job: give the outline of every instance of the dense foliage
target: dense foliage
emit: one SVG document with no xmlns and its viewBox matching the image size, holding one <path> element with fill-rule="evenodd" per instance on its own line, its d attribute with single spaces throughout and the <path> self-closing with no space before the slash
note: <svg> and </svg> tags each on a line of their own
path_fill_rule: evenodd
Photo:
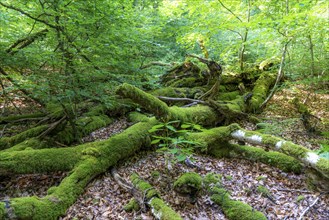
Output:
<svg viewBox="0 0 329 220">
<path fill-rule="evenodd" d="M 1 77 L 4 96 L 21 91 L 43 104 L 51 102 L 64 103 L 78 103 L 89 98 L 110 105 L 113 88 L 120 83 L 127 82 L 147 88 L 154 87 L 158 75 L 164 72 L 163 67 L 154 67 L 141 70 L 141 66 L 152 61 L 160 61 L 166 63 L 182 61 L 187 53 L 204 54 L 209 53 L 210 58 L 220 61 L 228 69 L 243 69 L 269 58 L 280 59 L 283 45 L 288 43 L 288 53 L 286 61 L 286 75 L 292 78 L 311 77 L 312 81 L 323 81 L 328 79 L 328 65 L 326 61 L 329 45 L 325 35 L 329 27 L 326 1 L 299 1 L 295 0 L 279 1 L 260 1 L 184 0 L 179 1 L 171 0 L 155 1 L 147 0 L 83 1 L 65 0 L 49 1 L 45 0 L 33 1 L 19 0 L 15 1 L 4 0 L 0 2 L 0 19 L 1 23 L 0 42 Z M 319 87 L 329 86 L 322 82 Z"/>
</svg>

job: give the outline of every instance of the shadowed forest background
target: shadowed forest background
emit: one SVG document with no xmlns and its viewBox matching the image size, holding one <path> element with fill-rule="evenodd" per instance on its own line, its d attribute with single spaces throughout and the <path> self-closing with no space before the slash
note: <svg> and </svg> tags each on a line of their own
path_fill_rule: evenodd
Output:
<svg viewBox="0 0 329 220">
<path fill-rule="evenodd" d="M 89 0 L 85 1 L 67 0 L 0 0 L 0 209 L 0 219 L 246 219 L 329 219 L 329 213 L 329 42 L 329 5 L 327 1 L 281 0 L 243 0 L 239 1 L 215 0 Z"/>
</svg>

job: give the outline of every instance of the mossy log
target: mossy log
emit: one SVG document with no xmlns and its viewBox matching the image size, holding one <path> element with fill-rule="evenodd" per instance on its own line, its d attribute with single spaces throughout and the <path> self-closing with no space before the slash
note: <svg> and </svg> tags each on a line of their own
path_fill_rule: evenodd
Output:
<svg viewBox="0 0 329 220">
<path fill-rule="evenodd" d="M 211 196 L 211 200 L 215 203 L 220 206 L 224 213 L 227 218 L 231 220 L 267 220 L 266 216 L 262 212 L 255 210 L 249 205 L 240 201 L 237 201 L 231 198 L 230 193 L 222 186 L 221 181 L 221 175 L 212 173 L 208 173 L 204 178 L 204 186 Z"/>
<path fill-rule="evenodd" d="M 0 117 L 0 124 L 14 123 L 19 122 L 31 120 L 37 120 L 41 118 L 46 116 L 46 114 L 44 113 L 32 113 L 32 114 L 14 115 L 4 117 Z"/>
<path fill-rule="evenodd" d="M 165 103 L 154 96 L 143 91 L 131 85 L 125 83 L 117 88 L 117 94 L 126 98 L 130 98 L 136 103 L 142 106 L 147 111 L 154 114 L 156 118 L 162 121 L 175 120 L 179 120 L 183 122 L 191 122 L 201 124 L 206 126 L 215 125 L 219 119 L 220 116 L 211 108 L 212 107 L 199 105 L 188 108 L 180 108 L 176 106 L 170 107 Z"/>
<path fill-rule="evenodd" d="M 258 132 L 245 130 L 240 128 L 231 133 L 231 137 L 238 140 L 246 142 L 251 144 L 264 146 L 274 151 L 278 151 L 287 155 L 293 157 L 301 162 L 305 165 L 311 167 L 320 173 L 325 179 L 329 180 L 329 160 L 321 157 L 319 155 L 305 147 L 304 147 L 274 136 L 265 134 L 262 134 Z"/>
<path fill-rule="evenodd" d="M 154 119 L 150 119 L 148 122 L 138 123 L 127 129 L 122 133 L 114 136 L 107 140 L 74 147 L 78 150 L 70 155 L 70 148 L 33 150 L 27 151 L 1 153 L 1 163 L 0 174 L 9 170 L 14 171 L 18 165 L 26 172 L 37 172 L 59 170 L 70 170 L 70 167 L 74 166 L 69 175 L 61 182 L 59 186 L 50 188 L 46 197 L 41 198 L 34 196 L 35 197 L 12 198 L 7 201 L 0 202 L 0 219 L 57 219 L 59 216 L 64 215 L 67 208 L 74 203 L 77 198 L 84 190 L 87 184 L 96 176 L 104 172 L 110 167 L 116 164 L 118 161 L 131 156 L 144 146 L 150 146 L 150 140 L 148 130 L 158 122 Z M 24 167 L 24 160 L 29 160 L 28 156 L 33 156 L 35 161 L 25 165 L 34 167 Z M 57 152 L 63 152 L 62 156 Z M 57 165 L 60 162 L 63 166 Z M 18 153 L 21 157 L 16 157 Z M 22 171 L 16 170 L 18 173 Z"/>
<path fill-rule="evenodd" d="M 267 135 L 252 131 L 243 130 L 236 123 L 229 126 L 212 129 L 199 137 L 194 139 L 200 140 L 201 137 L 208 143 L 214 139 L 224 143 L 227 140 L 232 138 L 256 145 L 262 145 L 270 148 L 274 151 L 278 151 L 294 158 L 301 162 L 306 166 L 309 166 L 321 173 L 326 179 L 329 179 L 329 160 L 320 157 L 312 151 L 304 147 L 271 135 Z M 130 98 L 142 106 L 148 111 L 154 113 L 156 118 L 167 121 L 172 120 L 181 120 L 181 122 L 188 122 L 197 123 L 203 125 L 210 125 L 221 120 L 224 116 L 214 112 L 213 109 L 208 106 L 203 106 L 199 105 L 195 107 L 188 108 L 168 107 L 165 103 L 153 96 L 135 87 L 128 84 L 124 84 L 118 88 L 118 93 L 127 98 Z M 232 107 L 230 102 L 228 105 L 223 105 L 231 109 L 237 106 Z M 265 75 L 261 76 L 260 81 L 264 80 Z M 208 133 L 214 133 L 217 135 L 208 135 Z M 269 87 L 265 87 L 264 89 L 269 89 Z"/>
<path fill-rule="evenodd" d="M 144 196 L 145 194 L 145 201 L 147 205 L 151 208 L 152 213 L 155 217 L 156 219 L 165 220 L 181 220 L 182 218 L 170 207 L 161 199 L 159 193 L 147 182 L 141 179 L 137 174 L 134 174 L 130 177 L 133 184 L 137 189 L 141 191 Z"/>
<path fill-rule="evenodd" d="M 3 150 L 9 148 L 26 140 L 30 138 L 36 137 L 45 131 L 49 128 L 49 125 L 41 125 L 27 130 L 16 135 L 11 137 L 4 137 L 0 139 L 0 150 Z"/>
</svg>

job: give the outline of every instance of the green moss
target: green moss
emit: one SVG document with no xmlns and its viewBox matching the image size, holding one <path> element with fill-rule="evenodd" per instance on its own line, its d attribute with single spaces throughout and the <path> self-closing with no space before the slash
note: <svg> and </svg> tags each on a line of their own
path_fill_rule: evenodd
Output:
<svg viewBox="0 0 329 220">
<path fill-rule="evenodd" d="M 161 118 L 166 121 L 170 118 L 170 114 L 169 107 L 163 102 L 152 95 L 145 92 L 131 85 L 125 83 L 118 87 L 118 88 L 116 92 L 117 94 L 127 98 L 130 98 L 135 102 L 139 104 L 143 107 L 148 111 L 154 113 L 157 117 Z"/>
<path fill-rule="evenodd" d="M 5 117 L 0 117 L 0 124 L 13 122 L 17 120 L 23 119 L 38 118 L 43 117 L 46 115 L 43 113 L 33 113 L 31 114 L 15 115 L 13 115 Z"/>
<path fill-rule="evenodd" d="M 186 135 L 186 139 L 199 143 L 198 147 L 199 146 L 202 152 L 208 152 L 219 157 L 221 153 L 222 154 L 224 154 L 220 157 L 227 156 L 230 150 L 230 144 L 227 142 L 229 141 L 231 132 L 232 132 L 240 127 L 236 124 L 232 124 L 229 126 L 224 127 L 219 127 L 203 131 L 204 132 L 191 133 L 187 133 Z"/>
<path fill-rule="evenodd" d="M 172 120 L 179 120 L 182 122 L 188 122 L 201 125 L 206 126 L 214 125 L 217 121 L 217 114 L 213 109 L 208 106 L 198 105 L 195 106 L 187 108 L 180 108 L 176 106 L 171 107 L 170 110 L 172 116 Z"/>
<path fill-rule="evenodd" d="M 135 187 L 139 190 L 145 193 L 146 193 L 145 196 L 147 200 L 149 200 L 154 197 L 159 197 L 159 196 L 158 192 L 154 189 L 153 188 L 150 184 L 144 181 L 135 173 L 131 175 L 130 178 Z"/>
<path fill-rule="evenodd" d="M 260 148 L 250 146 L 232 145 L 231 144 L 232 152 L 230 152 L 231 157 L 232 156 L 242 157 L 252 161 L 256 161 L 264 163 L 278 168 L 284 171 L 285 172 L 293 172 L 298 174 L 302 172 L 303 167 L 301 163 L 296 159 L 290 156 L 288 156 L 282 153 L 271 151 L 266 151 Z"/>
<path fill-rule="evenodd" d="M 215 202 L 216 204 L 220 205 L 226 217 L 231 220 L 263 220 L 267 219 L 264 214 L 258 211 L 256 211 L 250 206 L 249 205 L 242 202 L 233 200 L 230 198 L 230 194 L 224 189 L 215 187 L 212 191 L 213 195 L 211 196 L 211 200 Z"/>
<path fill-rule="evenodd" d="M 240 93 L 239 91 L 231 91 L 233 92 L 220 93 L 217 98 L 216 100 L 226 101 L 229 100 L 234 100 L 238 95 L 239 97 Z"/>
<path fill-rule="evenodd" d="M 140 208 L 140 207 L 136 199 L 134 198 L 132 198 L 129 202 L 129 203 L 125 205 L 123 209 L 128 212 L 134 211 L 138 211 Z"/>
<path fill-rule="evenodd" d="M 9 174 L 18 174 L 35 173 L 39 173 L 59 171 L 67 171 L 71 170 L 74 166 L 80 159 L 82 155 L 81 152 L 84 148 L 86 148 L 91 145 L 80 145 L 79 147 L 69 148 L 55 148 L 35 150 L 30 150 L 7 152 L 0 152 L 0 173 L 4 175 Z"/>
<path fill-rule="evenodd" d="M 271 196 L 271 195 L 270 191 L 264 186 L 260 185 L 258 186 L 257 187 L 257 192 L 263 195 L 264 196 Z"/>
<path fill-rule="evenodd" d="M 11 204 L 17 219 L 34 219 L 38 220 L 51 219 L 58 219 L 58 217 L 65 214 L 66 209 L 74 203 L 78 197 L 84 190 L 87 184 L 96 176 L 106 171 L 110 166 L 114 166 L 119 160 L 133 155 L 141 146 L 150 145 L 150 141 L 147 131 L 155 124 L 159 122 L 151 119 L 148 123 L 138 123 L 127 129 L 122 133 L 114 136 L 110 139 L 103 141 L 81 145 L 71 148 L 47 149 L 29 151 L 19 152 L 14 152 L 0 153 L 0 173 L 3 174 L 7 172 L 13 174 L 12 170 L 21 171 L 22 173 L 41 172 L 45 172 L 57 170 L 71 170 L 70 175 L 65 178 L 58 186 L 50 189 L 47 196 L 43 198 L 31 197 L 12 199 Z M 84 156 L 82 161 L 82 151 L 89 147 L 93 147 L 98 149 L 100 153 L 100 157 L 96 158 L 91 156 Z M 75 166 L 72 170 L 72 165 Z"/>
<path fill-rule="evenodd" d="M 152 177 L 155 178 L 161 177 L 159 176 L 161 175 L 159 171 L 153 171 L 151 174 Z"/>
<path fill-rule="evenodd" d="M 5 203 L 4 202 L 0 202 L 0 220 L 4 219 L 5 213 Z"/>
<path fill-rule="evenodd" d="M 300 195 L 296 198 L 296 202 L 299 203 L 306 198 L 304 197 L 306 196 Z"/>
<path fill-rule="evenodd" d="M 259 176 L 255 179 L 258 181 L 264 180 L 268 177 L 264 176 Z"/>
<path fill-rule="evenodd" d="M 254 86 L 253 91 L 252 90 L 253 95 L 250 101 L 249 111 L 254 111 L 252 112 L 258 111 L 259 106 L 264 102 L 267 97 L 268 91 L 269 93 L 270 88 L 274 83 L 276 78 L 275 74 L 270 74 L 272 73 L 265 72 L 259 77 Z"/>
<path fill-rule="evenodd" d="M 191 87 L 202 85 L 202 82 L 201 82 L 197 79 L 194 77 L 187 77 L 189 78 L 184 78 L 177 80 L 175 80 L 171 83 L 170 84 L 171 87 L 188 87 L 193 88 Z"/>
<path fill-rule="evenodd" d="M 199 191 L 202 187 L 202 179 L 200 175 L 194 172 L 189 172 L 181 175 L 174 183 L 174 189 L 179 192 L 181 193 L 188 194 L 194 194 Z"/>
<path fill-rule="evenodd" d="M 207 189 L 208 188 L 214 186 L 216 186 L 221 187 L 222 181 L 222 175 L 213 173 L 206 173 L 208 174 L 204 177 L 203 182 L 203 183 Z"/>
<path fill-rule="evenodd" d="M 226 175 L 224 176 L 226 180 L 230 181 L 234 179 L 233 178 L 231 175 Z"/>
<path fill-rule="evenodd" d="M 155 197 L 156 198 L 152 198 L 150 202 L 150 206 L 152 207 L 152 212 L 156 217 L 157 219 L 164 220 L 182 220 L 182 218 L 174 211 L 168 206 L 166 205 L 164 201 L 160 199 Z"/>
<path fill-rule="evenodd" d="M 180 88 L 166 87 L 151 91 L 151 94 L 155 96 L 163 96 L 177 98 L 191 98 L 193 99 L 198 97 L 202 95 L 207 90 L 203 87 L 198 87 L 196 86 L 191 88 L 183 87 L 185 88 Z M 176 105 L 181 103 L 176 101 L 172 103 L 174 103 Z M 171 102 L 166 102 L 169 103 Z"/>
<path fill-rule="evenodd" d="M 275 58 L 270 58 L 263 61 L 259 64 L 259 69 L 265 71 L 267 71 L 273 68 L 276 68 L 280 62 L 280 59 L 273 57 Z"/>
<path fill-rule="evenodd" d="M 35 137 L 39 135 L 43 132 L 48 128 L 48 125 L 41 125 L 27 130 L 16 135 L 8 138 L 4 138 L 4 139 L 0 141 L 0 150 L 2 150 L 8 148 L 24 141 L 30 138 L 31 138 Z"/>
<path fill-rule="evenodd" d="M 181 88 L 165 87 L 150 92 L 152 95 L 157 96 L 175 97 L 178 98 L 185 98 L 186 96 L 186 90 Z"/>
<path fill-rule="evenodd" d="M 79 118 L 76 122 L 77 128 L 79 135 L 80 138 L 91 133 L 91 132 L 100 128 L 104 127 L 109 124 L 113 121 L 112 119 L 105 115 L 100 115 L 98 116 L 91 116 Z M 54 138 L 60 142 L 61 143 L 65 144 L 69 144 L 73 142 L 74 141 L 73 128 L 68 124 L 65 129 L 57 134 Z"/>
<path fill-rule="evenodd" d="M 58 104 L 54 103 L 48 103 L 46 106 L 47 111 L 50 113 L 52 117 L 56 118 L 60 118 L 64 116 L 65 114 L 62 106 Z"/>
<path fill-rule="evenodd" d="M 46 141 L 41 141 L 40 139 L 36 138 L 30 138 L 12 147 L 2 151 L 4 152 L 19 151 L 27 149 L 36 149 L 49 148 L 49 147 Z"/>
<path fill-rule="evenodd" d="M 152 211 L 157 218 L 158 219 L 168 220 L 175 219 L 181 219 L 179 215 L 173 211 L 170 207 L 165 204 L 164 201 L 159 198 L 160 197 L 158 192 L 147 182 L 143 180 L 135 173 L 130 176 L 130 178 L 134 186 L 139 190 L 145 194 L 145 197 L 151 207 Z"/>
<path fill-rule="evenodd" d="M 329 182 L 329 160 L 324 158 L 320 158 L 316 165 L 316 166 L 327 179 Z"/>
<path fill-rule="evenodd" d="M 131 112 L 128 117 L 130 119 L 128 120 L 134 123 L 141 122 L 147 122 L 149 119 L 149 117 L 141 113 L 137 112 Z"/>
<path fill-rule="evenodd" d="M 84 116 L 88 116 L 90 117 L 100 115 L 104 115 L 106 111 L 106 107 L 102 105 L 97 105 L 99 106 L 93 106 L 90 111 L 84 114 Z"/>
<path fill-rule="evenodd" d="M 263 139 L 262 140 L 263 145 L 272 147 L 273 148 L 275 147 L 277 143 L 281 141 L 282 142 L 281 146 L 279 150 L 283 153 L 290 156 L 295 157 L 293 158 L 304 159 L 305 157 L 307 152 L 313 152 L 303 146 L 297 145 L 289 141 L 285 141 L 282 139 L 271 135 L 263 134 L 253 131 L 243 130 L 245 133 L 246 137 L 249 137 L 254 135 L 259 136 Z"/>
<path fill-rule="evenodd" d="M 101 154 L 99 150 L 93 147 L 91 147 L 84 149 L 82 152 L 83 155 L 88 155 L 96 157 L 100 156 Z"/>
</svg>

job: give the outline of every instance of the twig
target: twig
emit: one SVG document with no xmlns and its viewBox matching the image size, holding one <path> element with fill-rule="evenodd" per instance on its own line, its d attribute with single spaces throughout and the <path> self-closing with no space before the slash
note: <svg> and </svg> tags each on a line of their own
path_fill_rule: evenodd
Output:
<svg viewBox="0 0 329 220">
<path fill-rule="evenodd" d="M 37 137 L 38 138 L 42 138 L 47 135 L 53 130 L 62 122 L 68 117 L 66 115 L 64 116 L 59 120 L 51 124 L 47 130 L 46 130 Z"/>
<path fill-rule="evenodd" d="M 278 191 L 282 191 L 295 192 L 307 193 L 311 193 L 313 192 L 305 190 L 291 189 L 287 189 L 279 188 Z"/>
<path fill-rule="evenodd" d="M 320 196 L 318 196 L 313 202 L 313 203 L 306 208 L 302 213 L 300 217 L 299 216 L 298 220 L 302 220 L 303 217 L 309 210 L 311 208 L 317 203 L 320 198 Z"/>
<path fill-rule="evenodd" d="M 116 168 L 114 167 L 110 170 L 111 174 L 114 179 L 118 184 L 120 186 L 124 189 L 128 191 L 132 191 L 134 187 L 133 186 L 133 185 L 129 183 L 120 176 L 117 172 Z"/>
</svg>

